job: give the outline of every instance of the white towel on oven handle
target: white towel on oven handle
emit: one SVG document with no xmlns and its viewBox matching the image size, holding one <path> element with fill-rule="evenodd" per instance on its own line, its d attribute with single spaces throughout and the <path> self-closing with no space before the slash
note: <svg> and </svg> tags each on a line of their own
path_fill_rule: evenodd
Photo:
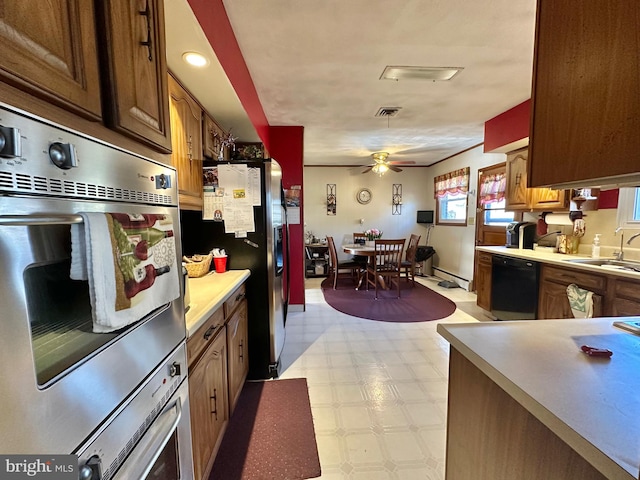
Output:
<svg viewBox="0 0 640 480">
<path fill-rule="evenodd" d="M 139 320 L 155 309 L 179 297 L 179 279 L 176 265 L 172 265 L 168 273 L 157 278 L 152 287 L 133 300 L 130 308 L 116 311 L 116 295 L 115 266 L 109 228 L 106 213 L 80 213 L 84 223 L 72 225 L 72 239 L 80 242 L 84 240 L 84 244 L 72 245 L 72 263 L 71 279 L 88 280 L 93 321 L 93 332 L 98 333 L 106 333 L 123 328 Z M 84 269 L 77 267 L 84 262 L 86 278 L 81 278 Z M 73 233 L 76 229 L 81 231 Z"/>
</svg>

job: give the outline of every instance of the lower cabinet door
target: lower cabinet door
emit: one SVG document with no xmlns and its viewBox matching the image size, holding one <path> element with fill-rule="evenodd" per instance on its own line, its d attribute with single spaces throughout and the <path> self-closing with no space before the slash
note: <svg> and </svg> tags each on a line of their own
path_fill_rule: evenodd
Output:
<svg viewBox="0 0 640 480">
<path fill-rule="evenodd" d="M 233 315 L 227 322 L 227 344 L 229 352 L 229 372 L 228 376 L 229 386 L 229 401 L 230 413 L 233 411 L 243 387 L 248 371 L 249 363 L 247 345 L 248 330 L 247 319 L 247 303 L 245 299 L 236 309 Z"/>
<path fill-rule="evenodd" d="M 223 328 L 206 350 L 189 376 L 189 388 L 190 396 L 194 467 L 195 476 L 196 480 L 201 480 L 208 477 L 217 451 L 229 418 L 227 388 L 227 359 L 226 334 Z"/>
</svg>

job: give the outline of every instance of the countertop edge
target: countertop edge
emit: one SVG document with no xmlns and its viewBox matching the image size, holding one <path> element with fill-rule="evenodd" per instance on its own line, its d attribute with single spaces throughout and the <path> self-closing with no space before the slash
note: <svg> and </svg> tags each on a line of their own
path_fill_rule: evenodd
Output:
<svg viewBox="0 0 640 480">
<path fill-rule="evenodd" d="M 250 270 L 231 270 L 221 274 L 213 272 L 203 277 L 197 278 L 189 278 L 189 286 L 191 301 L 190 307 L 185 316 L 186 333 L 188 338 L 194 334 L 198 329 L 231 295 L 251 274 Z"/>
<path fill-rule="evenodd" d="M 640 280 L 640 273 L 621 270 L 603 270 L 602 267 L 576 262 L 572 262 L 569 260 L 584 259 L 592 258 L 586 255 L 571 255 L 556 253 L 543 252 L 527 249 L 508 248 L 503 246 L 477 246 L 475 250 L 483 252 L 525 259 L 550 264 L 561 267 L 585 271 L 592 273 L 596 273 L 605 276 L 612 276 Z M 614 259 L 609 257 L 600 257 L 603 259 Z"/>
<path fill-rule="evenodd" d="M 540 403 L 512 380 L 505 375 L 496 367 L 486 360 L 463 341 L 456 337 L 454 330 L 467 326 L 462 324 L 455 324 L 439 323 L 436 329 L 439 334 L 450 343 L 450 346 L 454 348 L 529 412 L 569 446 L 608 478 L 616 478 L 632 480 L 638 480 L 635 476 L 566 423 L 554 413 Z M 529 321 L 516 321 L 522 324 L 526 323 L 557 322 L 554 320 L 533 320 Z M 489 324 L 473 324 L 477 327 L 499 327 L 499 324 L 487 323 Z"/>
</svg>

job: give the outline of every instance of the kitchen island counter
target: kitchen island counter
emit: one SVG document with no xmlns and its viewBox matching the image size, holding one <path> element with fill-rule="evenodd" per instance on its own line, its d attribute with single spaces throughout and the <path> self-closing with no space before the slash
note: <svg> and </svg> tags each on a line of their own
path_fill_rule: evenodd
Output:
<svg viewBox="0 0 640 480">
<path fill-rule="evenodd" d="M 195 278 L 189 278 L 190 307 L 185 315 L 187 334 L 188 338 L 214 313 L 251 274 L 250 270 L 231 270 L 224 273 L 211 272 L 203 277 Z"/>
<path fill-rule="evenodd" d="M 640 337 L 612 326 L 612 322 L 621 318 L 601 318 L 585 320 L 544 320 L 470 324 L 439 324 L 436 329 L 451 345 L 447 455 L 447 478 L 501 479 L 520 471 L 520 478 L 584 478 L 638 479 L 640 462 L 640 392 L 638 377 L 640 370 Z M 581 351 L 582 344 L 609 349 L 614 352 L 612 358 L 590 357 Z M 582 462 L 576 477 L 558 469 L 572 468 Z M 532 476 L 523 474 L 530 467 Z"/>
</svg>

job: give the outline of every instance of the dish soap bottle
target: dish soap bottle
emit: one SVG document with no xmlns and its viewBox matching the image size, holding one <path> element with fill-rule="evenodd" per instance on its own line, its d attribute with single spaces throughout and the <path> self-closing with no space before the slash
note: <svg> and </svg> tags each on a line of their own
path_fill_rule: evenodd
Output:
<svg viewBox="0 0 640 480">
<path fill-rule="evenodd" d="M 591 257 L 594 258 L 599 258 L 600 256 L 600 235 L 602 234 L 595 234 L 592 246 L 592 252 Z"/>
</svg>

